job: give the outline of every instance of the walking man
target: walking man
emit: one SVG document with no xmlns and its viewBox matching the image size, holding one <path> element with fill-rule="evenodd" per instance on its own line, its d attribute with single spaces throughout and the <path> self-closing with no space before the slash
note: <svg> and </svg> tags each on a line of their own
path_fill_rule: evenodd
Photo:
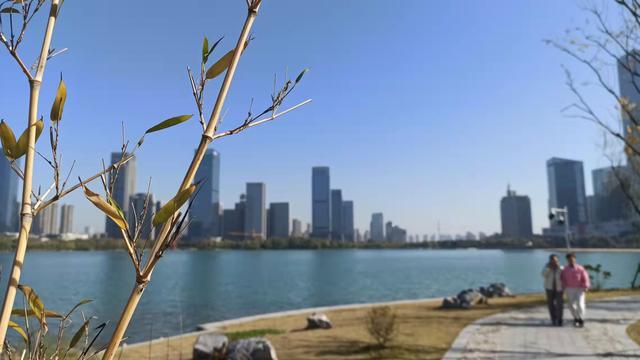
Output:
<svg viewBox="0 0 640 360">
<path fill-rule="evenodd" d="M 555 326 L 562 326 L 563 322 L 563 291 L 561 275 L 563 268 L 560 264 L 558 257 L 554 254 L 549 255 L 549 261 L 543 269 L 542 274 L 544 281 L 544 285 L 546 293 L 546 298 L 552 325 Z"/>
<path fill-rule="evenodd" d="M 585 300 L 585 292 L 590 288 L 590 280 L 588 272 L 580 265 L 576 261 L 576 256 L 573 252 L 566 255 L 568 265 L 562 269 L 561 275 L 562 285 L 566 292 L 570 310 L 574 318 L 574 326 L 583 328 L 586 309 Z"/>
</svg>

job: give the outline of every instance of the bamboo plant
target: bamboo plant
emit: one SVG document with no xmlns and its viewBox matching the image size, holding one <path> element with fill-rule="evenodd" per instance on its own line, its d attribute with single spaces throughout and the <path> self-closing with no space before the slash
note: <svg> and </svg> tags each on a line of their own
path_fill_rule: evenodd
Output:
<svg viewBox="0 0 640 360">
<path fill-rule="evenodd" d="M 67 88 L 61 76 L 49 116 L 50 158 L 37 150 L 36 143 L 45 126 L 44 116 L 39 116 L 39 98 L 47 61 L 64 52 L 66 49 L 57 51 L 51 47 L 54 30 L 64 0 L 0 0 L 0 41 L 22 72 L 29 85 L 29 98 L 27 124 L 26 128 L 17 139 L 8 121 L 0 120 L 0 137 L 3 153 L 9 162 L 12 169 L 22 181 L 19 221 L 19 230 L 16 248 L 0 315 L 0 343 L 5 344 L 7 330 L 12 323 L 10 319 L 18 289 L 27 286 L 20 284 L 20 280 L 33 219 L 39 213 L 77 189 L 84 188 L 89 183 L 99 178 L 103 179 L 105 174 L 115 171 L 132 159 L 133 153 L 124 156 L 117 162 L 108 166 L 103 165 L 103 169 L 71 186 L 66 187 L 75 163 L 71 165 L 66 176 L 62 176 L 62 156 L 60 152 L 60 127 L 67 95 Z M 20 46 L 25 39 L 25 35 L 35 16 L 48 1 L 50 6 L 39 53 L 34 66 L 28 67 L 20 54 Z M 36 160 L 36 154 L 52 168 L 52 182 L 46 191 L 34 190 L 34 164 Z M 149 133 L 185 120 L 185 116 L 177 116 L 164 121 Z M 20 168 L 18 161 L 24 157 L 24 167 Z M 141 139 L 136 148 L 142 145 Z M 2 345 L 0 352 L 5 351 Z"/>
<path fill-rule="evenodd" d="M 209 145 L 215 140 L 238 133 L 247 129 L 276 119 L 310 102 L 310 98 L 281 112 L 280 108 L 283 102 L 301 80 L 308 69 L 303 70 L 294 80 L 286 79 L 280 88 L 275 88 L 271 98 L 271 104 L 256 115 L 249 109 L 247 117 L 236 127 L 229 130 L 218 132 L 221 112 L 241 56 L 251 40 L 250 31 L 263 0 L 247 0 L 247 15 L 240 34 L 234 47 L 213 64 L 207 68 L 209 58 L 221 39 L 210 46 L 208 39 L 204 38 L 198 78 L 190 68 L 186 68 L 202 131 L 197 141 L 197 150 L 174 197 L 155 213 L 152 218 L 152 225 L 159 230 L 147 254 L 145 254 L 146 242 L 140 246 L 142 224 L 148 211 L 147 206 L 140 210 L 132 228 L 117 204 L 112 200 L 113 180 L 117 174 L 120 164 L 111 170 L 111 182 L 107 183 L 104 174 L 102 178 L 105 200 L 85 186 L 85 196 L 120 227 L 125 246 L 135 270 L 135 284 L 122 312 L 113 334 L 103 355 L 103 359 L 112 359 L 121 343 L 128 326 L 145 289 L 149 283 L 156 265 L 167 249 L 174 245 L 188 225 L 188 215 L 193 198 L 197 196 L 198 182 L 194 183 L 194 178 Z M 223 74 L 225 74 L 211 113 L 207 121 L 204 112 L 204 98 L 205 88 L 209 81 Z M 147 130 L 145 134 L 167 128 L 189 120 L 189 115 L 167 120 Z M 144 142 L 144 134 L 134 147 L 134 151 Z M 122 154 L 127 153 L 127 143 L 123 141 Z M 179 210 L 186 207 L 183 213 Z"/>
</svg>

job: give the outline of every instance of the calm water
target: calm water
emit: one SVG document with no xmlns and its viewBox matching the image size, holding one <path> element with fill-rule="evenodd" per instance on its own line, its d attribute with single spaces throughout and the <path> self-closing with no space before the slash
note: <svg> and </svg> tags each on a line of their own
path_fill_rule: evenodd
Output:
<svg viewBox="0 0 640 360">
<path fill-rule="evenodd" d="M 396 250 L 255 251 L 229 251 L 172 251 L 161 260 L 128 331 L 129 343 L 192 330 L 197 324 L 249 315 L 300 308 L 352 303 L 422 298 L 456 294 L 460 289 L 479 286 L 492 282 L 504 282 L 515 292 L 541 292 L 540 271 L 549 253 L 542 251 L 457 250 L 450 251 Z M 130 261 L 124 252 L 28 252 L 22 282 L 33 287 L 43 299 L 47 308 L 63 312 L 84 297 L 96 300 L 85 309 L 87 313 L 115 323 L 134 282 Z M 605 284 L 609 287 L 628 287 L 640 260 L 640 253 L 585 253 L 578 256 L 581 263 L 601 263 L 605 269 L 612 271 L 613 277 Z M 11 254 L 1 253 L 0 260 L 3 269 L 10 268 Z"/>
</svg>

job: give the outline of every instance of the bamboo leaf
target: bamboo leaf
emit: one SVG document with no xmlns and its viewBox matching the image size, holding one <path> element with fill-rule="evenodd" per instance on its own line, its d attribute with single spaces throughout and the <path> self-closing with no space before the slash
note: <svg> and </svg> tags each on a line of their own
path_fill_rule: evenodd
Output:
<svg viewBox="0 0 640 360">
<path fill-rule="evenodd" d="M 61 77 L 54 102 L 51 110 L 50 117 L 51 121 L 60 121 L 62 117 L 64 107 L 66 100 L 67 94 L 66 85 Z"/>
<path fill-rule="evenodd" d="M 45 307 L 43 303 L 34 290 L 30 287 L 26 285 L 17 285 L 24 295 L 30 308 L 33 312 L 33 314 L 40 322 L 46 326 L 46 318 Z"/>
<path fill-rule="evenodd" d="M 208 59 L 209 49 L 209 45 L 208 38 L 205 36 L 204 38 L 202 50 L 202 63 L 204 64 L 206 63 Z"/>
<path fill-rule="evenodd" d="M 305 68 L 297 77 L 295 80 L 295 82 L 296 84 L 300 82 L 303 77 L 306 73 L 307 72 L 309 71 L 309 68 Z"/>
<path fill-rule="evenodd" d="M 16 159 L 21 157 L 27 153 L 28 147 L 28 129 L 26 129 L 21 135 L 18 140 L 17 143 L 15 155 Z M 36 129 L 36 142 L 40 136 L 42 132 L 44 127 L 44 123 L 42 118 L 35 123 Z"/>
<path fill-rule="evenodd" d="M 214 78 L 218 76 L 226 70 L 230 65 L 233 58 L 233 54 L 235 49 L 228 52 L 208 69 L 206 73 L 206 79 L 209 80 Z M 246 41 L 242 51 L 244 51 L 248 45 L 248 41 Z"/>
<path fill-rule="evenodd" d="M 85 197 L 113 221 L 122 229 L 127 230 L 128 226 L 127 222 L 119 208 L 113 206 L 103 199 L 97 194 L 93 192 L 85 186 L 83 186 Z"/>
<path fill-rule="evenodd" d="M 75 347 L 84 334 L 86 336 L 88 335 L 88 331 L 89 325 L 91 318 L 88 318 L 76 332 L 72 338 L 68 348 L 69 350 Z"/>
<path fill-rule="evenodd" d="M 26 310 L 17 308 L 12 310 L 11 315 L 15 316 L 24 317 L 34 316 L 35 312 L 32 310 L 27 310 L 25 315 L 25 311 Z M 44 313 L 47 318 L 62 318 L 64 317 L 60 314 L 56 312 L 48 310 L 45 310 Z"/>
<path fill-rule="evenodd" d="M 195 191 L 198 185 L 199 184 L 193 184 L 187 188 L 181 191 L 174 197 L 163 206 L 161 208 L 155 215 L 153 218 L 152 223 L 154 227 L 163 224 L 167 221 L 182 207 Z"/>
<path fill-rule="evenodd" d="M 17 14 L 21 14 L 21 11 L 15 8 L 11 7 L 6 7 L 1 10 L 0 9 L 0 13 L 7 13 L 11 14 L 12 13 Z"/>
<path fill-rule="evenodd" d="M 167 119 L 148 129 L 145 133 L 146 134 L 157 131 L 161 130 L 177 125 L 190 119 L 193 115 L 180 115 L 182 116 L 178 116 Z"/>
<path fill-rule="evenodd" d="M 21 335 L 21 336 L 25 342 L 26 343 L 28 343 L 28 338 L 24 330 L 16 323 L 10 320 L 9 321 L 9 327 L 11 328 L 19 334 Z"/>
<path fill-rule="evenodd" d="M 3 119 L 0 123 L 0 140 L 2 144 L 3 150 L 4 155 L 10 160 L 15 160 L 17 156 L 15 156 L 17 148 L 17 144 L 15 136 L 13 132 L 7 123 Z"/>
</svg>

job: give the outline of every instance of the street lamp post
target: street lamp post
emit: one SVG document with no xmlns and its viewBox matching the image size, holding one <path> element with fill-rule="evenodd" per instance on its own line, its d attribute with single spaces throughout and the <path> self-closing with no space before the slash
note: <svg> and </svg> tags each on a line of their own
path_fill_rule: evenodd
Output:
<svg viewBox="0 0 640 360">
<path fill-rule="evenodd" d="M 549 219 L 553 221 L 555 219 L 557 224 L 561 225 L 564 224 L 565 228 L 565 240 L 567 249 L 570 249 L 570 241 L 571 233 L 569 220 L 569 216 L 568 207 L 564 206 L 566 207 L 560 208 L 551 208 L 550 210 Z"/>
</svg>

